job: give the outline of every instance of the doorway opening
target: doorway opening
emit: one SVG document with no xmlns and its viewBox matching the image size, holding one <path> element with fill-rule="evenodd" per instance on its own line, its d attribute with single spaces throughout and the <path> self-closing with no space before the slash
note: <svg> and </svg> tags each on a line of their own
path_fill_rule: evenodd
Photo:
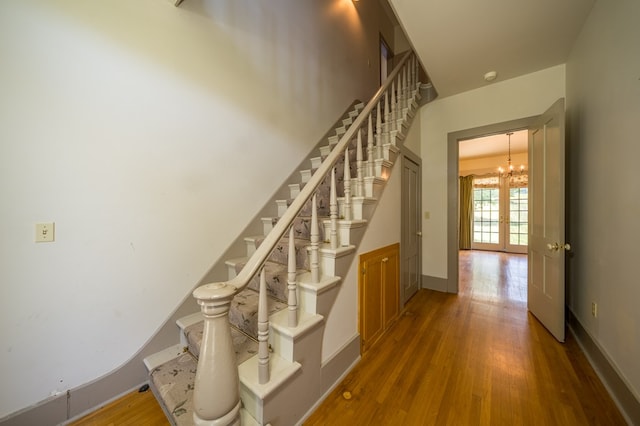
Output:
<svg viewBox="0 0 640 426">
<path fill-rule="evenodd" d="M 481 138 L 494 135 L 502 135 L 502 144 L 505 144 L 505 133 L 522 130 L 527 131 L 535 126 L 539 117 L 534 116 L 513 120 L 450 133 L 448 134 L 447 157 L 447 194 L 447 216 L 454 219 L 447 222 L 447 239 L 449 243 L 447 249 L 447 293 L 459 293 L 459 252 L 460 248 L 459 239 L 459 216 L 460 212 L 459 203 L 459 181 L 460 145 L 462 141 Z M 502 163 L 507 163 L 507 154 L 501 157 Z M 491 167 L 498 168 L 501 164 L 493 163 Z M 512 157 L 515 167 L 519 166 Z"/>
<path fill-rule="evenodd" d="M 459 162 L 458 173 L 460 180 L 460 249 L 485 250 L 512 253 L 527 253 L 528 241 L 528 130 L 519 130 L 459 141 Z"/>
</svg>

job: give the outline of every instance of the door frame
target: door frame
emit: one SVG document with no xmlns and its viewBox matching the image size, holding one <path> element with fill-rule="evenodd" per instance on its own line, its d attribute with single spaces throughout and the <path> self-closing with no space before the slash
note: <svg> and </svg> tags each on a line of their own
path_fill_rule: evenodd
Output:
<svg viewBox="0 0 640 426">
<path fill-rule="evenodd" d="M 459 258 L 459 238 L 458 233 L 459 211 L 458 179 L 459 167 L 459 141 L 503 133 L 516 130 L 529 129 L 535 125 L 541 115 L 537 115 L 468 129 L 454 132 L 448 133 L 447 150 L 447 272 L 447 293 L 458 293 L 459 288 L 459 276 L 458 272 Z"/>
</svg>

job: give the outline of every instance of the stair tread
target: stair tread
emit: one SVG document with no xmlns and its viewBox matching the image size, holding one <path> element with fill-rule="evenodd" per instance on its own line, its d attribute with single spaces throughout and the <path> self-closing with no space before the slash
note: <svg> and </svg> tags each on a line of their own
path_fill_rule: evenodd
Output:
<svg viewBox="0 0 640 426">
<path fill-rule="evenodd" d="M 151 386 L 157 398 L 164 406 L 165 412 L 171 416 L 173 423 L 177 426 L 193 426 L 193 394 L 197 365 L 197 361 L 194 356 L 187 352 L 157 367 L 150 373 L 151 381 Z"/>
</svg>

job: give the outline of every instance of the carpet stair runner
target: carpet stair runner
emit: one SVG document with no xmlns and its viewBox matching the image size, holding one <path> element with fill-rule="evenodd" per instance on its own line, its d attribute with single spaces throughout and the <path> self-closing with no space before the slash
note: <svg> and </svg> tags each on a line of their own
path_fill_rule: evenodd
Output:
<svg viewBox="0 0 640 426">
<path fill-rule="evenodd" d="M 198 311 L 179 322 L 181 338 L 185 343 L 176 346 L 158 361 L 154 359 L 144 360 L 150 371 L 151 387 L 172 424 L 179 426 L 193 426 L 193 389 L 204 326 L 201 315 Z M 258 349 L 258 296 L 259 278 L 257 274 L 247 287 L 234 298 L 229 313 L 234 347 L 239 365 L 255 356 Z M 262 218 L 264 235 L 246 237 L 247 257 L 226 260 L 228 279 L 233 278 L 243 267 L 246 261 L 253 253 L 311 176 L 364 106 L 359 102 L 336 130 L 336 136 L 329 137 L 329 144 L 320 148 L 320 156 L 311 159 L 311 168 L 300 172 L 301 182 L 289 185 L 291 198 L 276 201 L 278 216 Z M 289 238 L 283 237 L 271 254 L 265 265 L 269 316 L 287 308 L 287 270 Z M 308 274 L 310 268 L 307 248 L 310 244 L 311 199 L 301 211 L 294 222 L 295 248 L 299 277 Z M 321 243 L 325 239 L 325 222 L 329 223 L 330 179 L 326 178 L 317 190 L 317 210 Z M 336 164 L 336 185 L 339 192 L 343 192 L 344 159 Z M 351 176 L 356 176 L 355 140 L 350 153 Z M 244 411 L 242 424 L 251 424 L 254 419 Z M 164 362 L 163 358 L 171 358 Z"/>
<path fill-rule="evenodd" d="M 303 208 L 293 223 L 299 295 L 299 324 L 295 331 L 286 325 L 287 311 L 287 270 L 289 239 L 286 235 L 276 246 L 264 266 L 266 274 L 270 328 L 271 358 L 271 380 L 265 385 L 257 385 L 258 320 L 257 315 L 259 277 L 254 277 L 248 286 L 233 299 L 229 313 L 232 338 L 239 368 L 241 398 L 244 406 L 241 410 L 241 425 L 263 424 L 256 420 L 264 417 L 262 402 L 273 391 L 296 375 L 308 374 L 303 380 L 319 380 L 321 342 L 311 343 L 314 355 L 305 359 L 306 370 L 296 360 L 295 345 L 313 337 L 320 340 L 322 331 L 317 332 L 324 320 L 315 303 L 323 292 L 339 284 L 338 259 L 355 253 L 355 246 L 361 237 L 398 152 L 397 148 L 417 106 L 414 94 L 410 106 L 406 109 L 396 131 L 381 135 L 383 144 L 375 156 L 375 176 L 364 177 L 363 194 L 356 194 L 356 137 L 352 141 L 349 151 L 353 215 L 351 220 L 344 220 L 344 199 L 338 198 L 339 218 L 338 223 L 339 249 L 330 249 L 327 244 L 331 223 L 329 216 L 330 176 L 326 177 L 317 190 L 317 206 L 320 246 L 321 282 L 314 284 L 310 282 L 308 247 L 310 243 L 311 217 L 311 199 Z M 190 426 L 194 424 L 192 400 L 197 363 L 203 334 L 202 314 L 198 312 L 178 320 L 181 343 L 146 358 L 145 363 L 149 370 L 151 387 L 173 425 Z M 300 183 L 289 184 L 290 198 L 276 201 L 277 216 L 261 218 L 263 235 L 245 237 L 246 257 L 226 260 L 228 279 L 235 277 L 329 153 L 365 106 L 359 102 L 344 118 L 328 141 L 328 145 L 319 148 L 320 155 L 311 159 L 311 169 L 300 170 Z M 344 155 L 335 166 L 337 193 L 343 193 Z M 306 384 L 302 382 L 302 387 L 282 392 L 304 392 Z M 351 260 L 345 257 L 340 266 L 350 264 Z M 363 143 L 366 144 L 366 129 L 363 129 Z"/>
</svg>

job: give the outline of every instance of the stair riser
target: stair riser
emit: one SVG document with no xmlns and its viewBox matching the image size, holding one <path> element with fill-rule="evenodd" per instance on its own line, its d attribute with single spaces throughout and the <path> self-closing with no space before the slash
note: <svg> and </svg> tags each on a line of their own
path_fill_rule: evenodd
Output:
<svg viewBox="0 0 640 426">
<path fill-rule="evenodd" d="M 375 207 L 375 203 L 370 200 L 364 199 L 356 199 L 352 200 L 351 209 L 351 219 L 362 220 L 368 220 L 371 216 Z M 338 199 L 338 210 L 339 218 L 345 218 L 345 212 L 344 199 Z M 325 235 L 327 235 L 330 228 L 326 229 L 326 220 L 325 222 Z"/>
<path fill-rule="evenodd" d="M 352 260 L 350 256 L 343 257 L 335 259 L 320 252 L 320 257 L 319 261 L 320 265 L 320 269 L 323 275 L 330 276 L 341 276 L 336 271 L 346 271 L 350 265 Z"/>
<path fill-rule="evenodd" d="M 393 145 L 390 144 L 388 145 L 383 146 L 383 152 L 382 159 L 392 162 L 390 163 L 394 163 L 397 157 L 398 153 L 397 149 L 398 148 Z"/>
<path fill-rule="evenodd" d="M 299 424 L 307 409 L 311 406 L 320 398 L 321 380 L 321 348 L 323 327 L 319 327 L 295 342 L 295 350 L 291 357 L 299 360 L 305 367 L 292 377 L 283 385 L 263 400 L 256 395 L 241 379 L 240 392 L 244 407 L 260 424 L 285 425 Z"/>
<path fill-rule="evenodd" d="M 366 229 L 366 226 L 356 227 L 350 227 L 349 224 L 344 224 L 339 222 L 337 231 L 338 233 L 338 241 L 340 246 L 345 246 L 356 245 L 361 239 Z M 330 231 L 331 223 L 326 221 L 323 224 L 325 228 L 326 235 L 330 235 Z M 323 269 L 322 272 L 325 276 L 330 274 L 326 274 Z"/>
<path fill-rule="evenodd" d="M 339 284 L 319 294 L 315 291 L 300 287 L 298 299 L 301 311 L 321 315 L 325 317 L 328 315 L 331 308 L 332 307 L 340 289 Z"/>
</svg>

